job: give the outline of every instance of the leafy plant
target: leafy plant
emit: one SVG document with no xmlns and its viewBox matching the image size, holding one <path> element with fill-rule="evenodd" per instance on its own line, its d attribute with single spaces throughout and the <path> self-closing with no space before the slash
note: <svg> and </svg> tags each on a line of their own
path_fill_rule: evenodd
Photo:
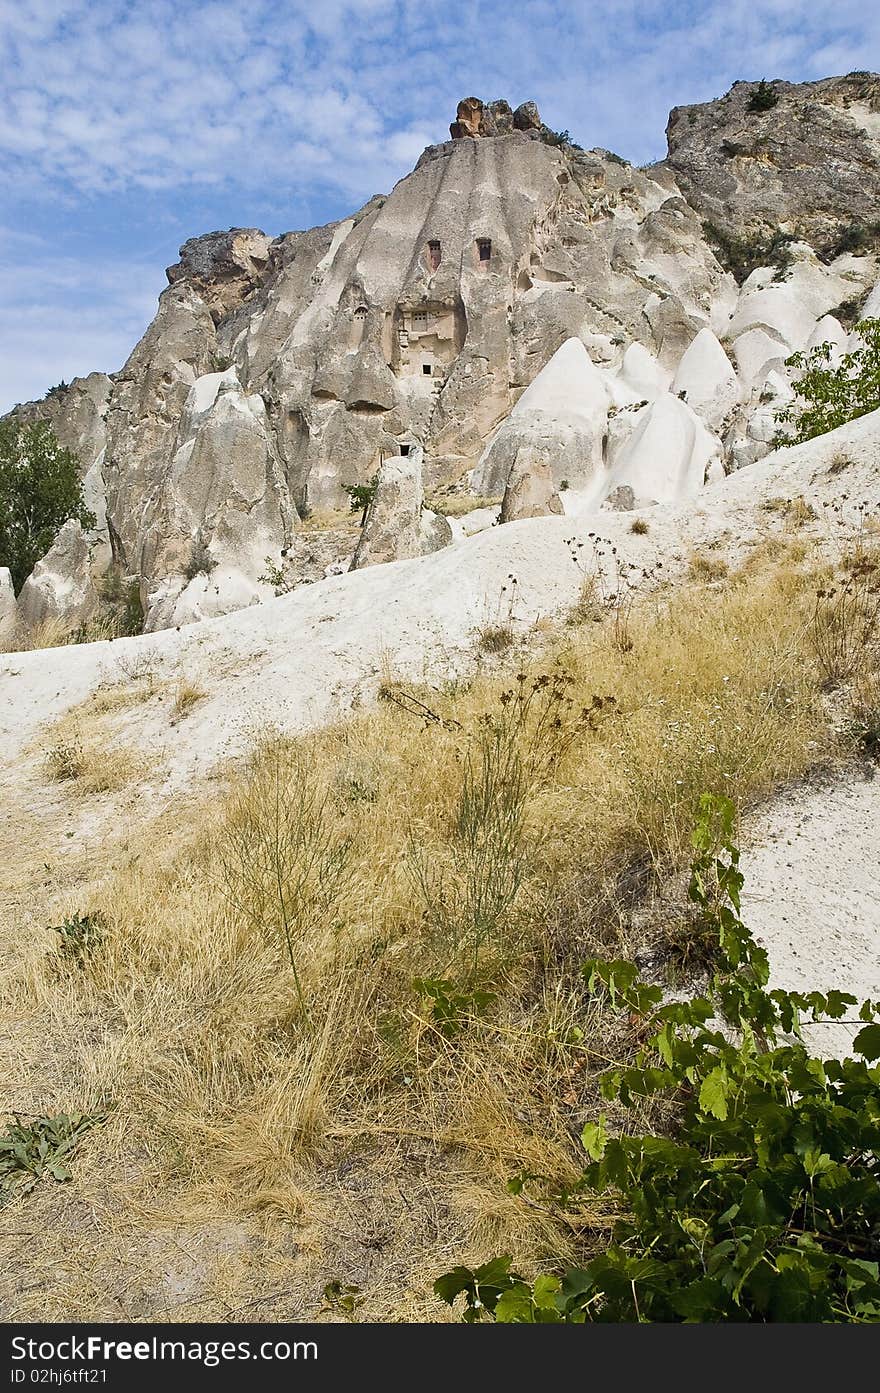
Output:
<svg viewBox="0 0 880 1393">
<path fill-rule="evenodd" d="M 847 331 L 851 331 L 859 320 L 861 305 L 864 297 L 853 297 L 842 302 L 834 308 L 830 312 L 841 324 Z"/>
<path fill-rule="evenodd" d="M 217 560 L 212 554 L 207 544 L 201 538 L 197 538 L 192 542 L 189 559 L 183 571 L 187 581 L 191 581 L 201 574 L 208 576 L 217 567 Z"/>
<path fill-rule="evenodd" d="M 746 109 L 750 112 L 763 112 L 771 109 L 778 104 L 779 96 L 765 79 L 761 79 L 757 87 L 751 94 Z"/>
<path fill-rule="evenodd" d="M 74 1113 L 69 1115 L 62 1113 L 51 1117 L 41 1116 L 26 1124 L 17 1113 L 4 1134 L 0 1136 L 0 1209 L 16 1197 L 29 1193 L 41 1180 L 46 1178 L 61 1182 L 71 1179 L 68 1160 L 86 1132 L 100 1121 L 101 1117 Z"/>
<path fill-rule="evenodd" d="M 18 593 L 37 561 L 48 551 L 61 527 L 72 518 L 78 520 L 84 528 L 94 527 L 96 519 L 85 505 L 75 456 L 60 445 L 50 425 L 44 421 L 25 425 L 8 418 L 0 421 L 0 565 L 8 566 L 11 572 L 14 590 Z"/>
<path fill-rule="evenodd" d="M 59 934 L 58 955 L 62 960 L 75 966 L 81 968 L 103 938 L 103 930 L 100 916 L 93 914 L 74 914 L 64 919 L 61 925 L 52 926 L 52 932 Z"/>
<path fill-rule="evenodd" d="M 526 672 L 518 673 L 514 686 L 500 693 L 498 709 L 483 713 L 464 755 L 461 781 L 450 831 L 455 864 L 443 868 L 427 858 L 414 835 L 411 839 L 409 868 L 423 904 L 426 918 L 447 964 L 461 955 L 468 966 L 467 990 L 472 988 L 484 946 L 493 942 L 497 949 L 507 940 L 516 903 L 527 874 L 529 850 L 523 831 L 528 796 L 549 777 L 564 752 L 593 713 L 575 709 L 569 694 L 572 679 L 562 670 L 528 679 Z"/>
<path fill-rule="evenodd" d="M 567 129 L 559 131 L 555 131 L 546 127 L 541 133 L 541 140 L 548 145 L 559 147 L 565 146 L 571 144 L 570 133 Z"/>
<path fill-rule="evenodd" d="M 296 582 L 295 576 L 289 568 L 289 560 L 283 555 L 280 564 L 274 562 L 270 556 L 264 557 L 265 565 L 265 570 L 258 578 L 259 582 L 272 588 L 277 597 L 288 593 L 295 588 Z"/>
<path fill-rule="evenodd" d="M 351 511 L 355 512 L 361 509 L 361 526 L 365 523 L 370 508 L 375 498 L 378 485 L 378 473 L 376 472 L 368 483 L 349 485 L 342 485 L 343 490 L 349 497 Z"/>
<path fill-rule="evenodd" d="M 99 587 L 103 606 L 115 620 L 120 636 L 131 636 L 141 633 L 143 629 L 144 615 L 140 594 L 140 584 L 136 577 L 126 578 L 115 565 L 103 577 Z"/>
<path fill-rule="evenodd" d="M 75 731 L 68 736 L 60 738 L 46 751 L 46 764 L 50 776 L 59 781 L 76 779 L 82 774 L 85 764 L 85 750 L 79 733 Z"/>
<path fill-rule="evenodd" d="M 606 1117 L 587 1124 L 581 1137 L 590 1161 L 575 1191 L 613 1196 L 621 1211 L 609 1249 L 580 1267 L 526 1281 L 504 1256 L 473 1271 L 460 1267 L 437 1280 L 435 1292 L 450 1304 L 463 1294 L 466 1319 L 526 1323 L 751 1321 L 874 1322 L 880 1319 L 880 1162 L 877 1155 L 880 1097 L 880 1002 L 863 1002 L 851 1058 L 824 1061 L 810 1052 L 800 1035 L 801 1018 L 836 1020 L 851 1016 L 857 999 L 839 991 L 801 993 L 768 989 L 769 959 L 741 920 L 739 852 L 733 842 L 734 807 L 727 799 L 704 795 L 694 835 L 695 853 L 688 893 L 700 923 L 717 938 L 717 961 L 705 995 L 665 1004 L 661 987 L 641 981 L 634 963 L 593 959 L 583 967 L 589 991 L 639 1022 L 647 1041 L 632 1066 L 608 1069 L 601 1079 L 602 1096 L 629 1106 L 656 1096 L 675 1104 L 678 1122 L 672 1135 L 609 1136 Z"/>
<path fill-rule="evenodd" d="M 833 345 L 825 341 L 808 351 L 797 352 L 786 359 L 786 366 L 793 368 L 798 374 L 792 383 L 797 399 L 775 413 L 776 422 L 793 426 L 792 434 L 778 433 L 774 443 L 779 446 L 800 443 L 825 433 L 880 407 L 880 318 L 869 318 L 857 322 L 856 331 L 862 339 L 861 346 L 843 355 L 836 366 L 832 366 Z"/>
<path fill-rule="evenodd" d="M 880 239 L 880 221 L 865 224 L 854 221 L 840 226 L 835 235 L 821 251 L 822 259 L 829 262 L 844 254 L 867 254 L 876 250 Z"/>
<path fill-rule="evenodd" d="M 363 1302 L 362 1288 L 355 1284 L 345 1284 L 338 1280 L 332 1280 L 325 1285 L 323 1292 L 324 1310 L 341 1314 L 347 1321 L 354 1322 L 357 1318 L 357 1307 Z"/>
<path fill-rule="evenodd" d="M 444 978 L 416 978 L 413 983 L 414 990 L 431 1003 L 431 1016 L 441 1033 L 449 1039 L 458 1034 L 495 999 L 493 993 L 477 989 L 460 989 L 452 982 Z"/>
</svg>

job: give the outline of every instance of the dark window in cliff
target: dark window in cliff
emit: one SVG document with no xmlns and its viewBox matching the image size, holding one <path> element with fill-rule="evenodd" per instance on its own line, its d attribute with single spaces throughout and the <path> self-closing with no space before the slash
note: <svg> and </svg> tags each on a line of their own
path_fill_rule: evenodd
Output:
<svg viewBox="0 0 880 1393">
<path fill-rule="evenodd" d="M 366 306 L 358 306 L 355 311 L 355 319 L 365 319 L 367 315 L 368 311 Z"/>
<path fill-rule="evenodd" d="M 410 454 L 411 446 L 408 444 L 404 444 L 400 446 L 400 454 L 402 457 L 406 457 Z"/>
<path fill-rule="evenodd" d="M 422 367 L 422 371 L 424 375 L 432 375 L 432 367 L 430 363 L 423 363 Z"/>
<path fill-rule="evenodd" d="M 441 245 L 439 241 L 431 239 L 428 243 L 428 259 L 431 271 L 437 270 L 441 261 Z"/>
<path fill-rule="evenodd" d="M 492 244 L 490 238 L 477 239 L 478 259 L 480 263 L 488 263 L 491 259 Z"/>
</svg>

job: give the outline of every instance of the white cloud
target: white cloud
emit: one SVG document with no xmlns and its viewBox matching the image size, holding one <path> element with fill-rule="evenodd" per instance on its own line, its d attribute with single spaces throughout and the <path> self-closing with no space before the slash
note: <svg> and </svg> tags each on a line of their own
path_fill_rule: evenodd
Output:
<svg viewBox="0 0 880 1393">
<path fill-rule="evenodd" d="M 42 239 L 0 228 L 0 412 L 41 395 L 50 385 L 94 370 L 114 371 L 120 368 L 155 312 L 157 297 L 166 283 L 160 267 L 123 260 L 109 263 L 60 255 Z"/>
<path fill-rule="evenodd" d="M 121 0 L 72 0 L 65 4 L 30 3 L 25 12 L 2 0 L 0 54 L 6 81 L 6 116 L 0 125 L 0 154 L 9 180 L 45 188 L 60 180 L 86 193 L 135 187 L 185 189 L 192 180 L 235 187 L 282 179 L 292 200 L 307 192 L 300 170 L 289 157 L 293 144 L 319 147 L 331 155 L 328 185 L 349 196 L 392 182 L 402 171 L 396 161 L 428 132 L 442 140 L 456 97 L 467 92 L 543 100 L 554 120 L 591 141 L 620 146 L 637 159 L 658 153 L 668 105 L 723 90 L 735 76 L 815 76 L 818 53 L 832 57 L 877 52 L 880 20 L 871 7 L 844 0 L 833 8 L 790 0 L 715 0 L 711 3 L 537 0 L 515 6 L 503 3 L 425 5 L 422 0 L 289 0 L 284 6 L 257 0 L 246 8 L 221 0 L 205 4 L 146 0 L 135 10 Z"/>
</svg>

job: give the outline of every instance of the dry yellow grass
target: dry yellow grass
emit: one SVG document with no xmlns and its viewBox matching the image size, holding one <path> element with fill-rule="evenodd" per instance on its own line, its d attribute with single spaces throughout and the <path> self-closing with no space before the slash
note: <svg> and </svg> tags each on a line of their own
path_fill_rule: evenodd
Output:
<svg viewBox="0 0 880 1393">
<path fill-rule="evenodd" d="M 203 689 L 196 683 L 189 679 L 184 678 L 179 681 L 175 690 L 172 708 L 172 720 L 179 720 L 190 712 L 206 695 Z"/>
<path fill-rule="evenodd" d="M 694 552 L 689 559 L 688 573 L 690 581 L 705 582 L 713 582 L 722 580 L 728 575 L 729 567 L 725 558 L 719 555 L 710 555 L 704 552 Z"/>
<path fill-rule="evenodd" d="M 69 781 L 78 793 L 84 796 L 98 793 L 117 792 L 137 781 L 146 771 L 146 760 L 136 752 L 118 745 L 110 746 L 84 738 L 76 726 L 70 726 L 63 734 L 59 733 L 46 750 L 45 762 L 47 771 L 54 780 L 61 782 Z"/>
<path fill-rule="evenodd" d="M 127 1261 L 147 1230 L 233 1224 L 262 1239 L 296 1311 L 313 1312 L 324 1281 L 352 1278 L 365 1288 L 361 1319 L 438 1317 L 429 1295 L 432 1277 L 451 1263 L 509 1250 L 518 1261 L 576 1254 L 606 1234 L 611 1216 L 598 1204 L 575 1228 L 552 1209 L 506 1193 L 505 1180 L 520 1169 L 570 1179 L 580 1164 L 576 1136 L 597 1108 L 596 1072 L 631 1049 L 626 1027 L 585 1002 L 578 967 L 591 950 L 626 952 L 633 942 L 631 890 L 686 865 L 696 801 L 704 790 L 723 791 L 742 809 L 820 761 L 843 758 L 843 743 L 831 728 L 811 639 L 816 580 L 801 567 L 751 567 L 718 589 L 698 585 L 643 601 L 629 617 L 630 650 L 621 652 L 610 622 L 566 630 L 539 662 L 441 690 L 418 689 L 421 718 L 392 700 L 337 727 L 294 739 L 265 738 L 223 796 L 166 815 L 65 904 L 102 917 L 102 941 L 81 968 L 62 970 L 50 951 L 33 959 L 11 982 L 18 1051 L 34 1056 L 32 1093 L 41 1106 L 108 1113 L 78 1159 L 84 1205 L 104 1211 Z M 179 1300 L 174 1315 L 190 1319 L 249 1301 L 263 1278 L 237 1250 L 218 1257 L 198 1310 Z M 43 1262 L 42 1311 L 83 1314 L 66 1278 L 46 1276 L 65 1230 L 57 1218 L 34 1261 Z M 463 995 L 461 1029 L 448 1035 L 414 978 L 442 978 Z M 105 1256 L 81 1252 L 81 1290 L 99 1292 Z M 469 1016 L 466 995 L 477 986 L 492 996 Z M 866 703 L 874 689 L 868 668 L 857 675 Z M 85 1315 L 115 1315 L 101 1296 Z M 50 1213 L 46 1189 L 28 1203 Z M 37 1308 L 17 1296 L 19 1319 Z"/>
<path fill-rule="evenodd" d="M 300 530 L 307 532 L 318 532 L 329 529 L 344 528 L 355 530 L 359 527 L 360 513 L 348 508 L 343 509 L 315 508 L 307 513 L 300 523 Z"/>
<path fill-rule="evenodd" d="M 31 627 L 20 624 L 10 637 L 0 647 L 0 651 L 15 652 L 110 640 L 120 637 L 121 627 L 119 616 L 103 611 L 85 624 L 73 630 L 59 620 L 49 619 Z"/>
</svg>

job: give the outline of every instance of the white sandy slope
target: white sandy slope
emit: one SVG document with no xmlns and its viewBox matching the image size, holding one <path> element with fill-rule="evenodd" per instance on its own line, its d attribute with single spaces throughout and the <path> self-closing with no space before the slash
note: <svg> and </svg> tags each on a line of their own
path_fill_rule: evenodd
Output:
<svg viewBox="0 0 880 1393">
<path fill-rule="evenodd" d="M 863 997 L 880 998 L 880 777 L 849 780 L 828 788 L 800 787 L 790 790 L 748 821 L 743 839 L 742 868 L 744 872 L 743 919 L 769 953 L 773 986 L 802 991 L 836 989 Z M 803 1029 L 811 1047 L 826 1058 L 847 1053 L 858 1025 L 822 1023 Z"/>
<path fill-rule="evenodd" d="M 0 656 L 0 786 L 10 778 L 42 729 L 103 684 L 126 681 L 134 671 L 150 669 L 159 681 L 190 680 L 206 694 L 184 721 L 169 731 L 167 713 L 132 708 L 123 731 L 125 743 L 168 758 L 168 788 L 179 787 L 248 743 L 255 727 L 271 725 L 286 731 L 315 726 L 372 697 L 384 675 L 438 677 L 472 665 L 479 626 L 511 619 L 520 631 L 572 604 L 594 559 L 590 533 L 598 533 L 621 557 L 640 568 L 660 565 L 659 576 L 670 579 L 685 569 L 691 550 L 715 543 L 734 562 L 749 546 L 785 523 L 762 506 L 768 498 L 803 496 L 814 503 L 819 517 L 812 529 L 831 539 L 839 535 L 840 522 L 855 526 L 862 502 L 876 509 L 880 500 L 880 411 L 811 442 L 782 450 L 705 488 L 698 499 L 678 508 L 656 507 L 640 511 L 650 524 L 645 537 L 631 534 L 632 514 L 611 513 L 532 519 L 494 527 L 432 555 L 336 576 L 224 617 L 134 638 Z M 579 566 L 572 561 L 572 537 L 581 542 Z"/>
</svg>

